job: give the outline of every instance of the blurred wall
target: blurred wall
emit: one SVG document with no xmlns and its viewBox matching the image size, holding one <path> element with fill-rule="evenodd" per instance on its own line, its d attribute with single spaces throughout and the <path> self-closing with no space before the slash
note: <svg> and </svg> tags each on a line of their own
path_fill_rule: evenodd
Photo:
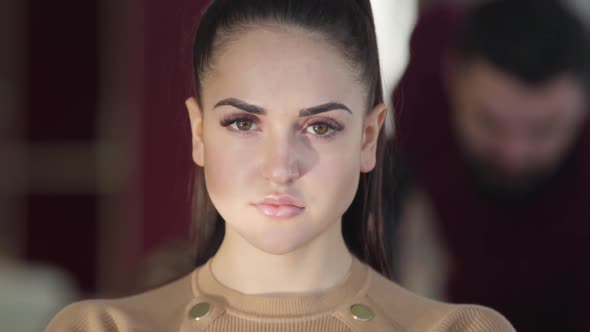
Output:
<svg viewBox="0 0 590 332">
<path fill-rule="evenodd" d="M 206 1 L 202 0 L 175 0 L 171 2 L 152 1 L 144 1 L 145 11 L 145 24 L 144 103 L 141 140 L 142 144 L 143 190 L 144 250 L 149 251 L 155 248 L 163 241 L 175 239 L 180 235 L 187 239 L 190 222 L 189 177 L 192 166 L 191 155 L 190 126 L 184 102 L 192 93 L 192 43 L 200 15 Z"/>
<path fill-rule="evenodd" d="M 19 147 L 23 137 L 22 118 L 18 112 L 23 101 L 24 61 L 24 42 L 25 24 L 24 20 L 26 8 L 24 3 L 15 1 L 0 2 L 0 65 L 0 256 L 11 257 L 18 255 L 21 244 L 22 228 L 21 221 L 23 217 L 23 203 L 18 193 L 22 191 L 24 179 L 19 171 L 22 167 L 24 155 Z"/>
<path fill-rule="evenodd" d="M 54 2 L 30 0 L 1 2 L 0 11 L 0 33 L 2 48 L 0 55 L 0 181 L 0 255 L 32 265 L 40 264 L 57 267 L 71 275 L 84 294 L 106 293 L 119 287 L 117 279 L 137 257 L 140 248 L 139 217 L 139 138 L 143 49 L 140 1 L 91 0 L 82 2 L 69 0 Z"/>
<path fill-rule="evenodd" d="M 103 0 L 46 2 L 38 0 L 2 2 L 0 73 L 0 151 L 7 162 L 0 164 L 0 221 L 2 255 L 33 264 L 44 264 L 57 267 L 72 276 L 85 296 L 116 295 L 130 292 L 145 256 L 161 246 L 179 239 L 188 240 L 190 224 L 190 206 L 189 197 L 191 161 L 190 129 L 183 101 L 192 94 L 192 41 L 205 1 L 175 1 Z"/>
</svg>

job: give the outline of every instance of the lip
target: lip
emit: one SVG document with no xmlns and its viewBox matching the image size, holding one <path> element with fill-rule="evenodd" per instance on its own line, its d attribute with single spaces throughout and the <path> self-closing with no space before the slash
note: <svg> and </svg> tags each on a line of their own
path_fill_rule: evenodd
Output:
<svg viewBox="0 0 590 332">
<path fill-rule="evenodd" d="M 276 206 L 287 205 L 302 208 L 305 206 L 297 199 L 293 196 L 289 195 L 270 195 L 268 196 L 267 196 L 262 200 L 255 203 L 256 205 L 261 204 L 278 205 Z"/>
<path fill-rule="evenodd" d="M 276 219 L 287 219 L 292 218 L 302 213 L 304 209 L 304 205 L 298 200 L 294 197 L 289 195 L 270 195 L 259 201 L 254 204 L 258 211 L 268 217 Z"/>
</svg>

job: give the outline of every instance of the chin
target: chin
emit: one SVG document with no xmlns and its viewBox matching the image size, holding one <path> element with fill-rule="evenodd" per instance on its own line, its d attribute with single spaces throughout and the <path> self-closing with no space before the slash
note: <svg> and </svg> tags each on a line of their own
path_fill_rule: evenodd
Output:
<svg viewBox="0 0 590 332">
<path fill-rule="evenodd" d="M 249 241 L 253 246 L 262 251 L 268 254 L 275 255 L 285 255 L 290 253 L 304 246 L 308 242 L 301 239 L 286 238 L 283 236 L 271 236 L 260 239 L 256 239 L 252 241 Z"/>
<path fill-rule="evenodd" d="M 250 232 L 241 233 L 241 236 L 254 247 L 265 253 L 273 255 L 286 255 L 303 247 L 309 243 L 313 238 L 312 234 L 306 234 L 301 231 L 301 226 L 299 229 L 290 227 L 282 230 L 272 229 L 258 230 L 262 232 L 258 232 L 254 233 Z"/>
</svg>

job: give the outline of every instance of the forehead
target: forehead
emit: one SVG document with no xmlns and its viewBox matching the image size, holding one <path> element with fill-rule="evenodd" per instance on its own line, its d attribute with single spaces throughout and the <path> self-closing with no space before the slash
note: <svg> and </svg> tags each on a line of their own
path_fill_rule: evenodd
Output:
<svg viewBox="0 0 590 332">
<path fill-rule="evenodd" d="M 503 113 L 508 116 L 527 118 L 532 120 L 546 117 L 564 115 L 582 108 L 585 100 L 583 86 L 573 75 L 563 74 L 550 81 L 537 85 L 532 85 L 518 79 L 486 62 L 475 62 L 468 67 L 466 73 L 468 92 L 473 100 L 481 104 L 480 106 L 494 112 Z"/>
<path fill-rule="evenodd" d="M 236 37 L 225 43 L 215 56 L 212 68 L 203 84 L 203 104 L 206 109 L 216 102 L 218 98 L 237 97 L 256 103 L 262 104 L 271 109 L 275 107 L 288 108 L 299 108 L 331 101 L 345 102 L 351 109 L 364 106 L 364 87 L 356 70 L 351 66 L 338 48 L 330 43 L 322 36 L 297 28 L 282 29 L 264 28 L 252 28 L 239 33 Z"/>
</svg>

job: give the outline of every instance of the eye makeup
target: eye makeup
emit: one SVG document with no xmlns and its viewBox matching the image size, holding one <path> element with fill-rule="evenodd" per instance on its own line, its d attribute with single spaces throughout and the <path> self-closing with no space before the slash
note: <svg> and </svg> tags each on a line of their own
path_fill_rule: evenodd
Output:
<svg viewBox="0 0 590 332">
<path fill-rule="evenodd" d="M 340 132 L 345 128 L 336 121 L 325 117 L 319 118 L 311 119 L 305 123 L 303 127 L 303 131 L 310 134 L 316 138 L 323 139 L 327 139 L 331 138 L 339 132 Z M 325 126 L 327 130 L 326 133 L 322 134 L 317 132 L 316 127 L 320 126 Z M 311 129 L 311 132 L 308 130 Z"/>
<path fill-rule="evenodd" d="M 338 122 L 327 117 L 315 117 L 310 119 L 309 119 L 302 125 L 300 130 L 304 134 L 309 134 L 314 138 L 323 139 L 327 139 L 331 138 L 339 132 L 341 132 L 345 127 Z M 219 125 L 233 132 L 236 132 L 240 134 L 248 134 L 254 131 L 260 131 L 260 120 L 257 116 L 247 113 L 241 113 L 231 114 L 222 117 Z M 321 131 L 325 131 L 325 133 L 321 133 Z"/>
<path fill-rule="evenodd" d="M 245 113 L 241 113 L 239 114 L 232 114 L 225 116 L 220 120 L 220 124 L 222 127 L 226 127 L 237 121 L 249 121 L 254 123 L 258 123 L 259 119 L 255 116 L 250 115 Z"/>
</svg>

